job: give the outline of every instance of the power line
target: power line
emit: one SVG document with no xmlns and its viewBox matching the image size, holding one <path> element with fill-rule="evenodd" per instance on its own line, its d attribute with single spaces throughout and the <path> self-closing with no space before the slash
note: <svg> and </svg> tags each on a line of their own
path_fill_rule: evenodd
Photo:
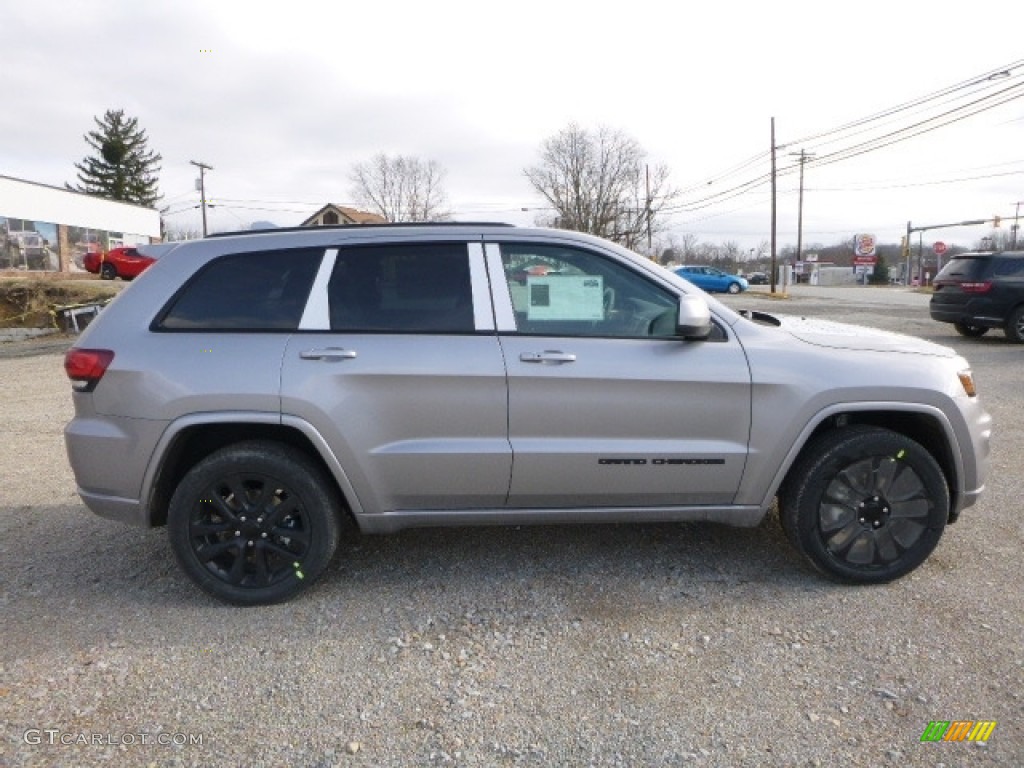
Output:
<svg viewBox="0 0 1024 768">
<path fill-rule="evenodd" d="M 1008 87 L 904 127 L 856 144 L 822 155 L 811 162 L 816 166 L 828 165 L 894 144 L 946 126 L 1009 102 L 1024 95 L 1020 90 L 1024 84 L 1016 83 Z M 823 132 L 783 145 L 788 146 L 801 143 L 808 143 L 841 133 L 948 96 L 953 93 L 973 88 L 975 93 L 981 88 L 990 88 L 992 82 L 1003 77 L 1020 78 L 1011 72 L 1024 64 L 1024 60 L 1020 60 L 941 90 Z M 662 210 L 668 213 L 700 210 L 728 200 L 764 185 L 772 179 L 772 173 L 768 172 L 729 187 L 675 206 L 668 206 Z M 735 170 L 745 168 L 767 157 L 769 153 L 761 153 L 716 176 L 710 181 L 685 188 L 684 192 L 704 189 L 714 181 L 735 175 Z M 796 164 L 775 170 L 775 177 L 795 172 L 800 166 Z M 951 103 L 949 98 L 939 104 Z M 854 136 L 867 131 L 857 131 Z M 822 144 L 834 143 L 837 139 Z"/>
</svg>

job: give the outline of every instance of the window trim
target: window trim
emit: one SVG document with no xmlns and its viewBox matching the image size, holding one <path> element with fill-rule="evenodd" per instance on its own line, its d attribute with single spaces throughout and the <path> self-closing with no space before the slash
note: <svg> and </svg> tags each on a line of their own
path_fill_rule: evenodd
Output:
<svg viewBox="0 0 1024 768">
<path fill-rule="evenodd" d="M 334 268 L 339 248 L 331 248 L 326 250 L 314 280 L 297 330 L 330 330 L 329 304 L 327 286 Z"/>
</svg>

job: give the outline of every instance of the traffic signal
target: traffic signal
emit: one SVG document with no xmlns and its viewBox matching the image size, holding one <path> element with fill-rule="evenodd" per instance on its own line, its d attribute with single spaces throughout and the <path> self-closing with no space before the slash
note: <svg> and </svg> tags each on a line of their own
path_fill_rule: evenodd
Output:
<svg viewBox="0 0 1024 768">
<path fill-rule="evenodd" d="M 997 228 L 1000 227 L 1001 217 L 997 215 L 995 215 L 993 219 L 993 227 Z"/>
</svg>

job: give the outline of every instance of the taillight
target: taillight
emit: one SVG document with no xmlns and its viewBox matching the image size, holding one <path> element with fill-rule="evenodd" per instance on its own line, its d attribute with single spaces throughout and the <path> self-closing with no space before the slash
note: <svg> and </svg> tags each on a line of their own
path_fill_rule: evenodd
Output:
<svg viewBox="0 0 1024 768">
<path fill-rule="evenodd" d="M 960 284 L 961 289 L 966 293 L 983 293 L 988 292 L 992 286 L 992 281 L 984 281 L 982 282 L 964 282 Z"/>
<path fill-rule="evenodd" d="M 114 352 L 110 350 L 70 348 L 65 354 L 64 367 L 75 391 L 84 392 L 91 392 L 103 376 L 114 358 Z"/>
</svg>

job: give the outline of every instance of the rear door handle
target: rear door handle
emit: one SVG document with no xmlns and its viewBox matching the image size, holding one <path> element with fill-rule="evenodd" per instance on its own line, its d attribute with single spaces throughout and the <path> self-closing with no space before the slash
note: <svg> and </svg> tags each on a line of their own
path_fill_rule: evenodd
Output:
<svg viewBox="0 0 1024 768">
<path fill-rule="evenodd" d="M 357 357 L 357 351 L 341 348 L 323 348 L 315 349 L 304 350 L 299 353 L 300 358 L 306 360 L 324 360 L 329 361 L 353 359 Z"/>
<path fill-rule="evenodd" d="M 551 350 L 547 350 L 540 353 L 521 353 L 520 360 L 527 363 L 554 363 L 558 364 L 576 362 L 576 355 L 574 354 Z"/>
</svg>

